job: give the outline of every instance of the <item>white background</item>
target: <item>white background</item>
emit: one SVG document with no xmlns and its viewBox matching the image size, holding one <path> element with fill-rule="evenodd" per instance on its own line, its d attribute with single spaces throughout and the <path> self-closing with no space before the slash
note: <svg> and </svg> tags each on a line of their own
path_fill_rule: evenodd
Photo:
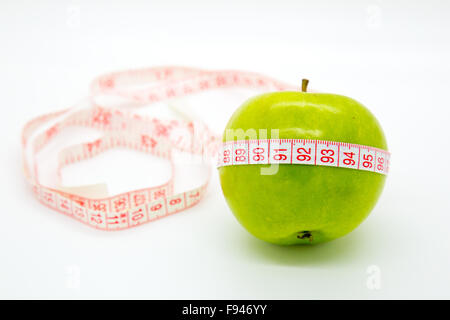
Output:
<svg viewBox="0 0 450 320">
<path fill-rule="evenodd" d="M 5 298 L 331 298 L 450 298 L 449 107 L 450 3 L 446 1 L 286 1 L 62 1 L 0 1 L 0 83 L 2 102 L 1 148 L 0 297 Z M 190 210 L 129 231 L 107 233 L 91 229 L 40 205 L 33 197 L 21 172 L 20 131 L 25 122 L 34 116 L 69 106 L 88 94 L 88 84 L 92 78 L 105 72 L 158 65 L 184 65 L 212 69 L 239 69 L 260 72 L 294 84 L 306 76 L 314 89 L 350 96 L 364 103 L 377 117 L 384 128 L 393 157 L 391 171 L 382 197 L 368 219 L 350 235 L 330 243 L 313 247 L 276 247 L 253 238 L 237 223 L 224 201 L 215 173 L 205 200 Z M 108 162 L 112 166 L 90 167 L 88 171 L 68 171 L 66 181 L 77 184 L 76 177 L 116 177 L 116 184 L 132 182 L 127 174 L 116 175 L 115 169 L 142 164 L 148 172 L 142 175 L 151 186 L 156 167 L 127 152 Z M 212 97 L 207 103 L 206 121 L 217 122 L 216 103 Z M 366 286 L 372 276 L 379 276 L 381 287 Z M 224 108 L 228 115 L 239 105 L 239 101 Z"/>
</svg>

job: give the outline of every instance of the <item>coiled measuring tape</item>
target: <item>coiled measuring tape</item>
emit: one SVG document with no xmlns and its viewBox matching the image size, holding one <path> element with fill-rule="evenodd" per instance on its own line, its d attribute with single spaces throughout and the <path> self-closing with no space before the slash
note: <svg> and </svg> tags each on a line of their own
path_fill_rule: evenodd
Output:
<svg viewBox="0 0 450 320">
<path fill-rule="evenodd" d="M 22 135 L 24 173 L 39 201 L 50 208 L 73 218 L 92 227 L 103 230 L 121 230 L 137 226 L 187 209 L 198 203 L 204 195 L 209 179 L 195 188 L 174 195 L 174 167 L 173 152 L 176 150 L 204 156 L 206 149 L 210 157 L 216 156 L 220 139 L 202 121 L 164 120 L 141 116 L 133 112 L 137 105 L 144 105 L 214 89 L 239 87 L 258 88 L 269 91 L 294 89 L 293 87 L 265 76 L 254 73 L 237 71 L 207 71 L 198 69 L 181 67 L 157 67 L 145 69 L 112 73 L 101 76 L 93 81 L 87 107 L 83 108 L 71 108 L 37 117 L 26 124 L 23 130 Z M 99 139 L 68 147 L 58 153 L 57 177 L 65 166 L 91 158 L 113 148 L 127 148 L 158 156 L 170 161 L 172 169 L 172 177 L 164 184 L 143 189 L 135 190 L 109 197 L 99 198 L 82 196 L 79 192 L 75 193 L 60 189 L 43 185 L 40 181 L 38 170 L 37 156 L 61 131 L 74 126 L 86 127 L 100 130 L 104 135 Z M 108 107 L 97 103 L 99 96 L 111 96 L 124 98 L 129 102 L 121 107 Z M 211 172 L 210 163 L 206 161 L 203 165 Z M 89 186 L 80 186 L 78 190 L 89 189 Z"/>
<path fill-rule="evenodd" d="M 196 155 L 215 157 L 219 151 L 219 166 L 246 164 L 284 163 L 297 164 L 331 165 L 362 170 L 372 170 L 386 175 L 388 169 L 387 164 L 381 170 L 380 164 L 387 163 L 389 155 L 386 151 L 369 147 L 333 142 L 306 140 L 271 140 L 243 141 L 221 144 L 220 139 L 202 121 L 164 120 L 138 115 L 135 111 L 137 107 L 214 89 L 240 87 L 257 88 L 269 91 L 296 90 L 295 87 L 256 73 L 236 71 L 211 71 L 181 67 L 156 67 L 107 74 L 97 78 L 92 83 L 87 107 L 81 108 L 75 107 L 37 117 L 26 124 L 22 132 L 23 160 L 24 172 L 37 199 L 46 206 L 94 228 L 111 231 L 131 228 L 180 212 L 197 204 L 205 194 L 209 179 L 195 188 L 174 195 L 174 169 L 176 165 L 173 158 L 174 151 L 181 151 Z M 59 133 L 73 126 L 92 128 L 104 133 L 100 139 L 66 147 L 58 153 L 58 165 L 56 169 L 59 178 L 64 167 L 96 156 L 112 148 L 127 148 L 162 157 L 171 163 L 172 175 L 164 184 L 127 192 L 108 197 L 83 196 L 81 190 L 88 190 L 89 186 L 77 187 L 78 192 L 69 192 L 65 189 L 46 186 L 40 182 L 37 156 Z M 128 103 L 118 107 L 109 107 L 98 102 L 99 96 L 111 96 L 125 98 Z M 202 164 L 211 173 L 210 161 Z M 373 167 L 366 167 L 367 158 Z M 346 153 L 355 155 L 346 158 Z"/>
</svg>

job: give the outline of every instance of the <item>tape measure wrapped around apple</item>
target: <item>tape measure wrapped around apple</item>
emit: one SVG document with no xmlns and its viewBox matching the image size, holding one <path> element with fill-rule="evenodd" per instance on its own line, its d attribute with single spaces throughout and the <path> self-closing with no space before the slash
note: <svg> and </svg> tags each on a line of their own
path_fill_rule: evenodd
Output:
<svg viewBox="0 0 450 320">
<path fill-rule="evenodd" d="M 262 94 L 247 101 L 235 112 L 229 121 L 223 137 L 223 143 L 219 157 L 219 171 L 222 190 L 229 206 L 240 223 L 253 235 L 268 242 L 284 245 L 322 243 L 342 236 L 353 230 L 365 219 L 377 202 L 384 185 L 389 164 L 386 139 L 379 123 L 369 110 L 355 100 L 340 95 L 306 92 L 307 81 L 303 80 L 302 91 L 290 91 Z"/>
<path fill-rule="evenodd" d="M 238 71 L 210 71 L 179 67 L 157 67 L 107 74 L 94 80 L 87 107 L 68 109 L 33 119 L 24 128 L 22 137 L 25 176 L 29 181 L 38 200 L 49 207 L 97 229 L 112 231 L 130 228 L 182 211 L 198 203 L 204 194 L 208 181 L 193 189 L 174 194 L 174 175 L 163 185 L 136 190 L 113 196 L 99 197 L 88 191 L 90 186 L 68 189 L 44 186 L 39 179 L 37 156 L 58 133 L 73 125 L 98 129 L 104 133 L 103 138 L 64 148 L 59 154 L 58 175 L 64 166 L 93 157 L 111 148 L 126 147 L 162 157 L 170 161 L 173 169 L 175 165 L 172 156 L 174 150 L 211 157 L 219 151 L 219 170 L 222 189 L 229 206 L 241 224 L 251 233 L 260 239 L 279 244 L 312 244 L 334 239 L 351 231 L 370 213 L 382 190 L 389 165 L 389 155 L 382 130 L 375 118 L 365 107 L 350 98 L 329 94 L 307 93 L 305 81 L 302 92 L 296 92 L 294 87 L 258 74 Z M 132 111 L 138 106 L 208 90 L 229 87 L 254 87 L 273 92 L 252 98 L 237 110 L 230 120 L 222 141 L 201 121 L 164 120 L 139 116 Z M 106 107 L 96 102 L 99 95 L 121 96 L 129 102 L 119 107 Z M 210 161 L 203 164 L 208 168 Z"/>
</svg>

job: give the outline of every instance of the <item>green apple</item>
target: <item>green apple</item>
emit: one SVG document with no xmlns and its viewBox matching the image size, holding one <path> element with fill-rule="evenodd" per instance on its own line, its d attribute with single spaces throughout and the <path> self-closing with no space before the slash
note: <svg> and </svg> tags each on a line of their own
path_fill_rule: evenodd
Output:
<svg viewBox="0 0 450 320">
<path fill-rule="evenodd" d="M 320 243 L 338 238 L 354 230 L 369 214 L 375 205 L 382 191 L 386 177 L 379 173 L 343 168 L 295 164 L 280 164 L 277 173 L 272 175 L 261 175 L 261 168 L 270 165 L 240 165 L 219 167 L 221 185 L 226 201 L 237 219 L 249 232 L 258 238 L 273 243 L 283 245 Z M 256 130 L 257 138 L 304 139 L 316 139 L 351 143 L 376 147 L 387 151 L 387 145 L 382 128 L 372 113 L 360 103 L 348 97 L 332 94 L 306 92 L 306 84 L 302 92 L 278 92 L 262 94 L 246 101 L 233 115 L 227 125 L 225 132 L 242 129 L 246 133 L 250 129 Z M 271 129 L 278 129 L 279 137 L 271 137 Z M 267 137 L 260 137 L 260 129 L 267 129 Z M 234 140 L 224 133 L 223 141 Z"/>
</svg>

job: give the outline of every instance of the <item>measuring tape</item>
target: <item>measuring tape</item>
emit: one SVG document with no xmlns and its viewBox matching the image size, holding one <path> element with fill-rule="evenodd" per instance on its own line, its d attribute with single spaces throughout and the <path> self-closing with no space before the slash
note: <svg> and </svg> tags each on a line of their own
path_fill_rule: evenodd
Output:
<svg viewBox="0 0 450 320">
<path fill-rule="evenodd" d="M 37 117 L 26 124 L 22 132 L 23 162 L 25 176 L 31 185 L 34 194 L 40 202 L 50 208 L 97 229 L 113 231 L 131 228 L 187 209 L 198 203 L 205 193 L 209 180 L 192 189 L 174 195 L 175 165 L 173 154 L 176 150 L 198 155 L 216 156 L 221 140 L 202 121 L 165 120 L 137 115 L 135 109 L 149 104 L 214 89 L 240 87 L 257 88 L 269 91 L 294 90 L 294 87 L 268 77 L 254 73 L 237 71 L 207 71 L 198 69 L 181 67 L 156 67 L 107 74 L 99 77 L 92 82 L 90 94 L 85 107 L 75 107 Z M 40 181 L 37 156 L 59 133 L 73 126 L 92 128 L 100 131 L 104 134 L 100 139 L 66 147 L 58 153 L 58 165 L 55 169 L 60 179 L 63 167 L 91 158 L 113 148 L 127 148 L 162 157 L 170 162 L 172 170 L 172 177 L 162 185 L 132 191 L 109 197 L 94 197 L 84 195 L 93 187 L 89 186 L 76 187 L 77 192 L 68 192 L 66 188 L 57 188 L 43 185 Z M 128 101 L 120 107 L 109 107 L 97 101 L 105 97 L 119 97 Z M 211 168 L 209 162 L 202 163 L 210 174 Z"/>
<path fill-rule="evenodd" d="M 375 172 L 386 175 L 389 169 L 389 163 L 390 153 L 384 150 L 368 146 L 339 142 L 318 140 L 302 139 L 264 139 L 260 140 L 247 140 L 231 141 L 223 143 L 219 152 L 218 167 L 235 165 L 266 164 L 296 164 L 338 167 Z"/>
<path fill-rule="evenodd" d="M 128 229 L 184 210 L 197 204 L 205 194 L 209 179 L 190 190 L 174 194 L 175 169 L 176 164 L 173 158 L 174 150 L 214 158 L 219 151 L 219 166 L 251 164 L 303 164 L 332 166 L 371 171 L 383 174 L 388 173 L 389 152 L 375 148 L 345 143 L 326 141 L 293 139 L 249 140 L 220 143 L 220 137 L 216 135 L 202 121 L 166 120 L 138 115 L 135 111 L 142 106 L 209 90 L 238 87 L 257 88 L 269 91 L 298 90 L 295 87 L 256 73 L 236 71 L 210 71 L 181 67 L 157 67 L 106 74 L 92 81 L 90 94 L 84 107 L 75 107 L 37 117 L 26 124 L 22 133 L 24 174 L 32 187 L 33 193 L 42 204 L 92 227 L 108 231 Z M 109 197 L 86 196 L 93 186 L 82 186 L 70 189 L 78 192 L 69 192 L 67 188 L 53 188 L 40 183 L 37 156 L 59 133 L 73 126 L 97 129 L 104 134 L 101 138 L 65 148 L 58 153 L 58 165 L 55 169 L 59 178 L 64 167 L 96 156 L 112 148 L 126 148 L 161 157 L 170 162 L 173 175 L 164 184 L 127 192 Z M 120 107 L 113 107 L 97 102 L 103 97 L 119 97 L 128 101 Z M 211 173 L 210 163 L 206 160 L 202 165 Z"/>
</svg>

